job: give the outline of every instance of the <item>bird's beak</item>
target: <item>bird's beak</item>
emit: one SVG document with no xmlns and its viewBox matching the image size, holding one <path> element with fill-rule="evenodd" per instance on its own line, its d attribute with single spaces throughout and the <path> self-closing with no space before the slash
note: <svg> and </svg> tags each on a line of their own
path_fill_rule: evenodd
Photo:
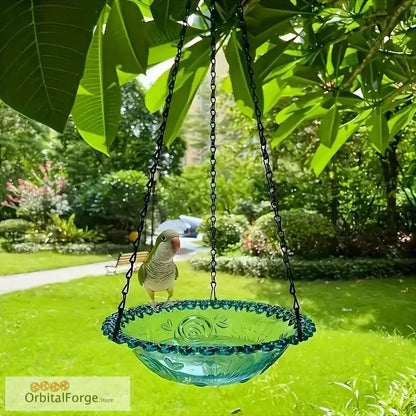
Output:
<svg viewBox="0 0 416 416">
<path fill-rule="evenodd" d="M 179 250 L 180 246 L 180 241 L 179 237 L 173 237 L 171 240 L 172 248 L 174 253 L 175 253 Z"/>
</svg>

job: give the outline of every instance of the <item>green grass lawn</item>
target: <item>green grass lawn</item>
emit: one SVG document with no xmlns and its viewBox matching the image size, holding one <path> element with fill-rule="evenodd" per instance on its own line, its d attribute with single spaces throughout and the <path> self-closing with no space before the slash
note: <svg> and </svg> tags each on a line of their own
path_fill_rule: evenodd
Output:
<svg viewBox="0 0 416 416">
<path fill-rule="evenodd" d="M 42 251 L 41 252 L 31 253 L 12 253 L 0 252 L 0 276 L 37 271 L 53 269 L 63 267 L 79 265 L 104 261 L 112 259 L 113 257 L 106 255 L 73 254 L 61 254 L 56 252 Z"/>
<path fill-rule="evenodd" d="M 0 345 L 0 414 L 4 414 L 4 376 L 131 376 L 131 411 L 113 413 L 129 415 L 199 416 L 230 415 L 234 409 L 242 409 L 236 414 L 245 416 L 316 415 L 324 414 L 315 406 L 322 406 L 342 410 L 350 396 L 348 391 L 333 382 L 346 382 L 357 377 L 361 405 L 365 408 L 371 401 L 363 396 L 372 393 L 371 378 L 376 375 L 381 393 L 385 393 L 390 380 L 398 378 L 397 372 L 409 373 L 407 367 L 415 368 L 416 338 L 412 328 L 416 328 L 416 278 L 331 282 L 299 282 L 297 286 L 303 312 L 313 318 L 317 326 L 317 333 L 307 342 L 289 348 L 273 367 L 263 374 L 244 384 L 221 387 L 198 387 L 178 384 L 159 378 L 140 363 L 126 345 L 116 345 L 101 335 L 100 327 L 104 317 L 116 310 L 124 280 L 124 275 L 92 277 L 0 296 L 0 328 L 2 341 Z M 286 282 L 264 280 L 218 274 L 218 297 L 251 299 L 287 305 L 292 304 Z M 192 270 L 187 263 L 179 263 L 180 274 L 176 288 L 176 298 L 205 298 L 209 296 L 209 274 Z M 133 279 L 127 306 L 148 302 L 143 290 Z M 78 416 L 107 415 L 110 412 L 75 412 Z M 69 412 L 54 412 L 54 415 L 68 416 Z M 19 412 L 19 416 L 29 416 L 33 413 Z"/>
</svg>

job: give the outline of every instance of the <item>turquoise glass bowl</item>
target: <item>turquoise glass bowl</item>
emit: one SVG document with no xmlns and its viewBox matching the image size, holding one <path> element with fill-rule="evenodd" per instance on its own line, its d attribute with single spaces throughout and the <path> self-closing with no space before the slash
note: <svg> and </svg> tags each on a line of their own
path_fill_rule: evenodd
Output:
<svg viewBox="0 0 416 416">
<path fill-rule="evenodd" d="M 184 300 L 168 305 L 159 305 L 154 309 L 148 305 L 137 306 L 124 311 L 116 343 L 126 343 L 133 351 L 138 359 L 151 370 L 162 377 L 177 382 L 199 386 L 214 386 L 246 382 L 254 376 L 262 373 L 278 359 L 290 344 L 299 344 L 294 311 L 279 306 L 247 301 L 225 300 L 210 301 L 206 300 Z M 301 319 L 302 327 L 302 342 L 312 336 L 315 330 L 315 326 L 311 319 L 303 315 Z M 112 341 L 117 316 L 117 312 L 105 319 L 102 328 L 104 334 Z"/>
</svg>

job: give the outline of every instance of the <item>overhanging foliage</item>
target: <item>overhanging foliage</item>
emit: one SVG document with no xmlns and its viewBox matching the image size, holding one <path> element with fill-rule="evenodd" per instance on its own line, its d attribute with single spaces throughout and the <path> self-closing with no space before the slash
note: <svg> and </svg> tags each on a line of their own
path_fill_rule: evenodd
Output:
<svg viewBox="0 0 416 416">
<path fill-rule="evenodd" d="M 279 105 L 283 97 L 291 97 L 292 104 L 283 108 L 277 115 L 278 128 L 271 133 L 270 142 L 276 147 L 304 122 L 316 119 L 321 119 L 320 144 L 311 166 L 318 175 L 337 151 L 360 126 L 366 125 L 370 130 L 369 139 L 377 151 L 384 153 L 390 142 L 412 119 L 416 110 L 413 100 L 416 77 L 416 7 L 411 0 L 380 1 L 373 0 L 308 1 L 304 0 L 246 0 L 244 10 L 254 62 L 258 94 L 265 113 Z M 137 0 L 111 0 L 104 8 L 104 0 L 81 1 L 29 0 L 18 2 L 7 0 L 0 18 L 3 28 L 0 32 L 0 98 L 20 112 L 58 130 L 62 130 L 74 101 L 73 116 L 84 139 L 102 152 L 106 152 L 117 131 L 120 108 L 119 86 L 157 64 L 174 56 L 185 7 L 185 1 Z M 164 141 L 170 143 L 174 140 L 185 118 L 192 100 L 208 69 L 208 3 L 194 0 L 187 38 L 189 45 L 185 52 L 173 98 L 172 115 Z M 224 47 L 230 70 L 230 78 L 237 104 L 249 116 L 253 112 L 234 0 L 218 0 L 218 46 Z M 149 92 L 146 102 L 155 111 L 161 107 L 166 89 L 166 72 Z"/>
</svg>

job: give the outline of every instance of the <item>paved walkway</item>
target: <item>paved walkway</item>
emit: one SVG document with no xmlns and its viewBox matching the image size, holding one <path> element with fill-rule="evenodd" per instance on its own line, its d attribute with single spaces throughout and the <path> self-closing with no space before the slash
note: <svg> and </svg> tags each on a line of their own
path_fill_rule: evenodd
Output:
<svg viewBox="0 0 416 416">
<path fill-rule="evenodd" d="M 105 274 L 105 265 L 113 264 L 113 262 L 107 262 L 98 263 L 85 265 L 75 266 L 49 270 L 18 274 L 5 276 L 0 276 L 0 295 L 11 292 L 22 290 L 53 283 L 64 282 L 88 276 L 96 276 Z"/>
<path fill-rule="evenodd" d="M 115 265 L 115 260 L 91 264 L 68 267 L 56 269 L 4 276 L 0 276 L 0 295 L 12 292 L 55 283 L 64 282 L 77 279 L 88 276 L 100 276 L 106 274 L 105 265 Z M 175 256 L 175 261 L 183 261 L 188 259 L 197 251 L 205 251 L 208 249 L 198 246 L 195 247 L 190 240 L 188 244 L 185 242 L 180 250 L 179 254 Z M 120 269 L 120 271 L 127 270 L 127 269 Z"/>
</svg>

